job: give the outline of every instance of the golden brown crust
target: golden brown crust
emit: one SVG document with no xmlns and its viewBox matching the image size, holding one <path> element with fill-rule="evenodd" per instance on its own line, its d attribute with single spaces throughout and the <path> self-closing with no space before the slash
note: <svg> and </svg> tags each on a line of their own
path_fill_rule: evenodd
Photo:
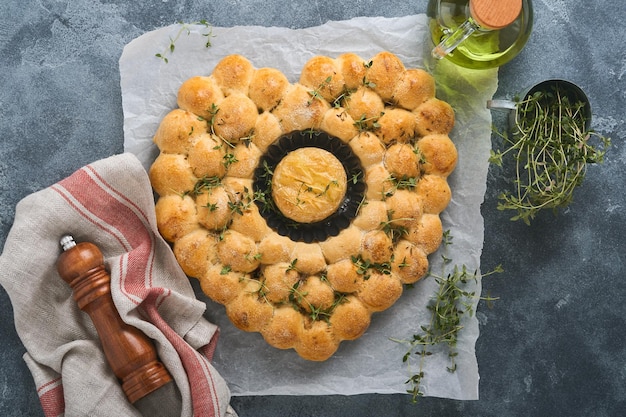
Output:
<svg viewBox="0 0 626 417">
<path fill-rule="evenodd" d="M 271 232 L 261 240 L 259 244 L 259 252 L 261 256 L 260 260 L 262 264 L 269 265 L 275 264 L 281 262 L 289 262 L 291 254 L 295 246 L 295 242 L 291 241 L 288 237 L 278 235 L 276 232 Z"/>
<path fill-rule="evenodd" d="M 328 283 L 324 281 L 317 275 L 311 275 L 304 282 L 295 289 L 296 300 L 303 310 L 309 313 L 317 314 L 321 311 L 328 311 L 332 306 L 335 300 L 335 293 Z"/>
<path fill-rule="evenodd" d="M 251 238 L 257 243 L 261 242 L 265 236 L 267 236 L 271 231 L 259 211 L 258 207 L 254 204 L 250 204 L 236 216 L 233 216 L 232 221 L 228 229 L 238 232 Z M 262 256 L 259 248 L 258 257 Z"/>
<path fill-rule="evenodd" d="M 220 102 L 224 97 L 222 91 L 217 84 L 213 77 L 197 76 L 189 79 L 184 82 L 179 89 L 177 97 L 178 106 L 182 109 L 190 112 L 209 121 L 212 116 L 213 105 Z"/>
<path fill-rule="evenodd" d="M 403 285 L 415 283 L 428 272 L 428 256 L 441 245 L 443 230 L 439 214 L 452 198 L 447 177 L 454 169 L 458 156 L 448 135 L 454 124 L 454 113 L 448 104 L 435 98 L 435 80 L 423 70 L 406 69 L 397 56 L 383 51 L 367 61 L 350 52 L 335 58 L 315 56 L 304 67 L 299 82 L 291 84 L 280 71 L 270 68 L 255 69 L 245 57 L 233 54 L 220 61 L 209 76 L 192 77 L 182 84 L 177 95 L 179 108 L 165 115 L 153 139 L 161 152 L 148 172 L 155 191 L 160 195 L 156 205 L 157 224 L 162 235 L 172 243 L 175 256 L 185 273 L 199 279 L 202 291 L 211 299 L 224 305 L 232 325 L 245 331 L 259 332 L 270 345 L 280 349 L 294 349 L 303 359 L 323 361 L 335 353 L 341 341 L 357 339 L 367 331 L 373 313 L 390 308 L 403 293 Z M 269 196 L 259 195 L 253 181 L 263 154 L 281 136 L 293 130 L 321 129 L 344 143 L 361 162 L 364 193 L 354 220 L 322 241 L 294 241 L 269 227 L 256 202 Z M 327 197 L 334 182 L 349 183 L 343 163 L 335 156 L 315 147 L 314 154 L 323 158 L 307 156 L 290 165 L 293 170 L 315 160 L 308 171 L 325 178 L 319 191 L 312 180 L 299 181 L 316 198 Z M 308 215 L 296 221 L 309 224 L 329 217 L 348 194 L 343 190 L 328 213 L 317 208 L 304 210 Z M 287 171 L 272 167 L 272 190 L 284 188 L 288 185 L 278 181 Z M 290 211 L 279 206 L 283 217 Z"/>
<path fill-rule="evenodd" d="M 353 151 L 359 158 L 363 167 L 367 168 L 375 164 L 382 162 L 386 152 L 386 149 L 384 145 L 373 132 L 361 132 L 351 140 L 350 145 Z"/>
<path fill-rule="evenodd" d="M 394 186 L 390 172 L 385 167 L 382 163 L 365 168 L 365 179 L 368 186 L 366 193 L 366 197 L 369 201 L 376 200 L 383 200 L 394 191 Z"/>
<path fill-rule="evenodd" d="M 424 137 L 418 140 L 417 145 L 420 154 L 424 161 L 423 168 L 425 173 L 430 174 L 435 174 L 447 177 L 453 171 L 456 166 L 458 156 L 457 151 L 455 146 L 447 134 L 432 134 Z"/>
<path fill-rule="evenodd" d="M 207 273 L 209 266 L 217 262 L 216 253 L 216 247 L 217 241 L 214 235 L 203 229 L 199 229 L 187 234 L 174 243 L 173 251 L 178 262 L 187 276 L 202 277 Z"/>
<path fill-rule="evenodd" d="M 405 69 L 404 65 L 400 59 L 395 55 L 387 51 L 382 51 L 373 57 L 366 74 L 367 82 L 375 84 L 374 89 L 384 102 L 393 102 L 393 94 L 396 86 L 403 76 Z"/>
<path fill-rule="evenodd" d="M 451 198 L 451 191 L 449 185 L 444 177 L 428 174 L 429 175 L 424 175 L 418 184 L 417 191 L 422 203 L 424 213 L 437 214 L 441 213 L 447 206 Z"/>
<path fill-rule="evenodd" d="M 360 274 L 356 265 L 351 259 L 345 259 L 329 264 L 327 271 L 327 279 L 334 290 L 339 292 L 348 294 L 355 293 L 358 289 L 363 279 L 363 274 Z"/>
<path fill-rule="evenodd" d="M 400 228 L 399 234 L 403 234 L 405 229 L 409 229 L 418 222 L 422 215 L 422 205 L 419 196 L 411 190 L 405 189 L 401 189 L 394 192 L 394 194 L 386 199 L 387 211 L 389 226 L 393 228 Z"/>
<path fill-rule="evenodd" d="M 294 268 L 299 272 L 306 275 L 314 275 L 322 273 L 326 267 L 326 262 L 320 246 L 317 244 L 312 243 L 296 242 L 293 250 L 291 254 L 291 259 L 294 260 L 293 263 Z"/>
<path fill-rule="evenodd" d="M 228 191 L 233 205 L 231 208 L 233 214 L 238 214 L 251 203 L 253 196 L 252 197 L 253 190 L 252 179 L 246 178 L 241 178 L 227 175 L 221 179 L 221 183 Z"/>
<path fill-rule="evenodd" d="M 358 134 L 358 129 L 356 128 L 354 119 L 349 115 L 345 109 L 338 107 L 333 107 L 325 113 L 320 125 L 320 129 L 327 132 L 333 132 L 334 136 L 346 142 L 348 142 Z"/>
<path fill-rule="evenodd" d="M 278 104 L 284 95 L 289 85 L 289 82 L 286 76 L 278 70 L 273 68 L 261 68 L 256 71 L 252 77 L 249 87 L 248 96 L 257 106 L 261 112 L 270 111 Z"/>
<path fill-rule="evenodd" d="M 315 361 L 324 361 L 335 353 L 339 346 L 339 342 L 334 335 L 331 326 L 324 321 L 313 321 L 309 326 L 305 326 L 300 335 L 300 338 L 296 344 L 295 349 L 301 357 L 308 360 Z"/>
<path fill-rule="evenodd" d="M 280 349 L 288 349 L 294 347 L 304 329 L 302 315 L 290 306 L 282 306 L 276 308 L 271 321 L 266 326 L 261 329 L 261 333 L 268 344 Z"/>
<path fill-rule="evenodd" d="M 194 188 L 197 178 L 193 175 L 193 171 L 186 156 L 179 154 L 172 154 L 160 153 L 149 170 L 149 175 L 151 183 L 156 192 L 162 196 L 171 194 L 182 195 L 188 192 Z"/>
<path fill-rule="evenodd" d="M 233 177 L 247 179 L 252 179 L 255 168 L 256 170 L 257 162 L 264 153 L 253 143 L 239 143 L 229 150 L 233 156 L 233 161 L 228 166 L 228 175 Z"/>
<path fill-rule="evenodd" d="M 395 303 L 395 302 L 401 295 L 403 291 L 403 287 L 401 281 L 392 273 L 382 273 L 374 270 L 367 279 L 363 280 L 357 294 L 359 298 L 370 311 L 381 311 L 385 310 Z"/>
<path fill-rule="evenodd" d="M 394 255 L 392 263 L 392 271 L 400 280 L 404 284 L 413 284 L 425 276 L 428 271 L 429 263 L 426 254 L 419 248 L 410 242 L 402 239 L 396 246 L 394 251 Z"/>
<path fill-rule="evenodd" d="M 329 265 L 340 261 L 344 259 L 348 259 L 353 255 L 360 252 L 362 230 L 354 225 L 343 230 L 336 236 L 330 237 L 325 241 L 319 243 L 326 260 Z"/>
<path fill-rule="evenodd" d="M 430 99 L 435 97 L 435 79 L 425 71 L 421 69 L 407 69 L 396 85 L 392 97 L 392 101 L 402 108 L 409 110 L 413 110 L 420 105 Z"/>
<path fill-rule="evenodd" d="M 259 265 L 259 260 L 257 256 L 257 247 L 253 239 L 231 229 L 223 233 L 220 241 L 217 245 L 217 253 L 220 263 L 233 271 L 246 273 L 251 272 L 257 269 Z"/>
<path fill-rule="evenodd" d="M 240 296 L 245 287 L 245 281 L 240 274 L 225 270 L 221 265 L 214 265 L 209 267 L 206 273 L 199 278 L 202 291 L 211 299 L 221 304 L 226 305 L 239 296 Z"/>
<path fill-rule="evenodd" d="M 208 190 L 204 190 L 195 197 L 197 217 L 199 223 L 208 230 L 214 232 L 224 230 L 231 220 L 231 212 L 229 208 L 230 199 L 228 191 L 223 186 L 218 186 Z"/>
<path fill-rule="evenodd" d="M 188 196 L 182 197 L 178 195 L 171 194 L 160 197 L 155 206 L 156 216 L 158 220 L 158 229 L 165 239 L 174 242 L 193 231 L 199 227 L 196 215 L 195 202 Z"/>
<path fill-rule="evenodd" d="M 289 303 L 289 299 L 294 293 L 294 289 L 299 282 L 299 274 L 295 269 L 291 269 L 289 263 L 285 262 L 281 262 L 279 263 L 271 264 L 264 268 L 262 277 L 261 279 L 263 283 L 266 297 L 268 301 L 277 305 Z"/>
<path fill-rule="evenodd" d="M 414 147 L 405 143 L 397 143 L 390 146 L 385 154 L 384 164 L 388 171 L 397 179 L 417 178 L 420 173 L 420 169 L 419 158 Z"/>
<path fill-rule="evenodd" d="M 197 178 L 210 177 L 215 177 L 222 178 L 227 170 L 224 164 L 225 149 L 222 142 L 219 137 L 205 132 L 197 137 L 195 142 L 189 150 L 188 158 L 188 162 L 192 169 L 193 173 Z"/>
<path fill-rule="evenodd" d="M 226 96 L 235 92 L 246 94 L 248 93 L 249 85 L 255 72 L 254 68 L 248 59 L 240 55 L 235 54 L 224 57 L 215 67 L 212 74 L 217 84 Z"/>
<path fill-rule="evenodd" d="M 361 86 L 362 86 L 366 75 L 366 62 L 361 57 L 354 53 L 344 53 L 336 58 L 336 64 L 339 69 L 340 70 L 344 80 L 344 84 L 347 90 L 355 90 Z"/>
<path fill-rule="evenodd" d="M 260 151 L 265 152 L 269 146 L 283 134 L 282 128 L 278 119 L 275 115 L 269 112 L 264 112 L 258 116 L 254 131 L 254 135 L 252 141 L 259 149 Z"/>
<path fill-rule="evenodd" d="M 414 114 L 406 110 L 398 108 L 392 108 L 385 111 L 383 115 L 378 120 L 378 126 L 376 132 L 383 143 L 387 145 L 397 142 L 404 143 L 411 141 L 415 137 L 416 127 L 416 119 Z"/>
<path fill-rule="evenodd" d="M 378 230 L 382 224 L 388 220 L 387 206 L 384 201 L 370 200 L 360 208 L 360 214 L 353 222 L 354 225 L 364 231 Z"/>
<path fill-rule="evenodd" d="M 434 98 L 432 98 L 419 106 L 414 111 L 417 121 L 416 126 L 416 130 L 420 136 L 425 136 L 431 134 L 448 134 L 452 129 L 454 125 L 455 119 L 454 111 L 450 105 L 444 101 Z"/>
<path fill-rule="evenodd" d="M 301 72 L 300 83 L 308 88 L 312 97 L 322 96 L 327 101 L 332 103 L 335 97 L 339 96 L 344 89 L 344 82 L 343 75 L 336 65 L 332 58 L 325 56 L 315 56 L 306 62 Z"/>
<path fill-rule="evenodd" d="M 226 312 L 231 322 L 239 329 L 250 332 L 260 332 L 272 319 L 274 308 L 258 295 L 261 288 L 260 282 L 251 278 L 236 297 L 226 304 Z"/>
<path fill-rule="evenodd" d="M 153 139 L 154 142 L 161 151 L 165 153 L 172 153 L 187 154 L 198 136 L 206 134 L 208 126 L 206 120 L 189 111 L 183 110 L 179 108 L 173 110 L 164 117 L 157 130 Z"/>
<path fill-rule="evenodd" d="M 362 86 L 348 96 L 345 101 L 345 108 L 348 114 L 357 122 L 360 129 L 373 128 L 380 117 L 384 114 L 385 106 L 383 101 L 378 94 L 368 87 Z"/>
<path fill-rule="evenodd" d="M 362 257 L 367 261 L 375 263 L 381 263 L 388 262 L 393 252 L 393 243 L 390 236 L 382 230 L 373 230 L 375 231 L 366 232 L 363 237 L 362 246 Z"/>
<path fill-rule="evenodd" d="M 433 253 L 440 247 L 443 237 L 443 228 L 441 220 L 438 214 L 430 214 L 426 213 L 421 216 L 419 220 L 414 226 L 410 228 L 407 234 L 406 239 L 422 249 L 427 254 Z"/>
<path fill-rule="evenodd" d="M 289 87 L 282 100 L 274 110 L 273 113 L 278 119 L 284 133 L 288 133 L 296 130 L 317 129 L 321 123 L 326 112 L 331 106 L 325 101 L 313 98 L 307 88 L 300 84 L 294 84 Z"/>
<path fill-rule="evenodd" d="M 336 336 L 342 340 L 354 340 L 362 336 L 369 326 L 371 321 L 371 316 L 369 311 L 357 297 L 353 296 L 349 296 L 335 308 L 330 320 L 330 324 Z"/>
<path fill-rule="evenodd" d="M 256 106 L 252 100 L 242 93 L 234 92 L 222 100 L 217 107 L 211 121 L 215 134 L 228 143 L 236 143 L 244 140 L 250 137 L 255 126 L 258 114 Z"/>
</svg>

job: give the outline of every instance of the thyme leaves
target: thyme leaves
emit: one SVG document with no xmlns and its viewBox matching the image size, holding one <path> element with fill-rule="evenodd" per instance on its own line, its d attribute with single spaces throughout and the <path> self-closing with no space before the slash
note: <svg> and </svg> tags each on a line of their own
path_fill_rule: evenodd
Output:
<svg viewBox="0 0 626 417">
<path fill-rule="evenodd" d="M 539 211 L 548 208 L 556 210 L 572 203 L 574 190 L 581 184 L 585 176 L 588 164 L 602 162 L 606 151 L 611 143 L 610 139 L 587 129 L 589 120 L 585 110 L 585 104 L 557 83 L 551 89 L 536 91 L 517 104 L 517 115 L 513 135 L 495 131 L 503 140 L 503 150 L 492 150 L 489 161 L 497 166 L 502 167 L 506 161 L 513 161 L 514 190 L 501 192 L 497 209 L 514 211 L 513 221 L 521 220 L 529 225 Z"/>
<path fill-rule="evenodd" d="M 412 402 L 416 402 L 424 395 L 423 384 L 426 374 L 424 370 L 427 358 L 431 356 L 435 347 L 442 346 L 446 349 L 449 361 L 447 371 L 452 373 L 457 370 L 457 364 L 455 360 L 458 355 L 457 346 L 459 335 L 464 327 L 463 321 L 465 316 L 472 317 L 474 313 L 476 299 L 492 302 L 498 299 L 493 297 L 482 297 L 471 289 L 471 284 L 475 283 L 481 278 L 496 273 L 500 273 L 504 271 L 500 264 L 491 271 L 481 275 L 477 270 L 471 271 L 466 266 L 452 265 L 453 260 L 444 254 L 442 258 L 443 262 L 442 272 L 439 276 L 430 271 L 429 276 L 433 277 L 437 284 L 437 289 L 427 308 L 430 313 L 430 322 L 422 325 L 409 339 L 391 339 L 392 341 L 403 344 L 407 349 L 402 358 L 402 362 L 408 365 L 410 377 L 404 382 L 408 385 L 407 393 L 411 395 Z M 448 230 L 444 232 L 443 241 L 444 249 L 452 244 L 452 236 Z"/>
<path fill-rule="evenodd" d="M 176 22 L 181 26 L 175 36 L 169 38 L 169 43 L 165 51 L 155 54 L 155 57 L 161 59 L 164 63 L 169 63 L 169 55 L 173 54 L 176 48 L 176 44 L 182 35 L 186 34 L 188 37 L 191 33 L 191 27 L 197 25 L 204 26 L 204 29 L 201 35 L 206 38 L 205 47 L 206 48 L 212 47 L 211 38 L 215 37 L 212 25 L 207 20 L 204 19 L 189 23 L 185 23 L 181 21 Z"/>
</svg>

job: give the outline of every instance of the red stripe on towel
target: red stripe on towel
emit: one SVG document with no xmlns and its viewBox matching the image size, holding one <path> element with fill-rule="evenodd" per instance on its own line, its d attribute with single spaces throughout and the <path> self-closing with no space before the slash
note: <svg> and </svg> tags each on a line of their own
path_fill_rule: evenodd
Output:
<svg viewBox="0 0 626 417">
<path fill-rule="evenodd" d="M 64 394 L 61 378 L 56 378 L 38 388 L 37 391 L 44 414 L 47 417 L 56 417 L 62 415 L 65 410 Z"/>
<path fill-rule="evenodd" d="M 200 416 L 213 417 L 221 415 L 219 400 L 216 395 L 216 389 L 212 369 L 208 364 L 209 359 L 204 357 L 185 342 L 183 338 L 173 331 L 161 317 L 156 307 L 158 299 L 161 297 L 163 289 L 158 288 L 154 288 L 145 299 L 143 306 L 146 313 L 154 325 L 160 329 L 173 346 L 178 353 L 188 378 L 194 411 L 194 416 Z"/>
<path fill-rule="evenodd" d="M 217 345 L 217 341 L 219 338 L 219 328 L 217 328 L 215 334 L 211 339 L 208 344 L 198 349 L 207 357 L 208 361 L 212 361 L 214 356 Z"/>
<path fill-rule="evenodd" d="M 68 201 L 77 209 L 82 208 L 79 213 L 111 235 L 122 244 L 127 251 L 125 273 L 120 278 L 123 293 L 135 295 L 144 298 L 147 288 L 152 285 L 153 238 L 148 231 L 149 224 L 144 223 L 145 215 L 140 218 L 135 211 L 127 205 L 127 199 L 118 197 L 122 195 L 98 176 L 90 175 L 95 171 L 90 167 L 85 167 L 66 179 L 58 183 L 75 201 Z"/>
</svg>

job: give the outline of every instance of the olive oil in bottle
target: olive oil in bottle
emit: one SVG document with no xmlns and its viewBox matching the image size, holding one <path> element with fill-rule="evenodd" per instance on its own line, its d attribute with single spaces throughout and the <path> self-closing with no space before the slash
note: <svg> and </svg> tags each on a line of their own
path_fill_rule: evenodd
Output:
<svg viewBox="0 0 626 417">
<path fill-rule="evenodd" d="M 463 67 L 474 69 L 484 69 L 498 67 L 513 59 L 522 49 L 526 43 L 532 30 L 533 14 L 531 0 L 518 0 L 518 5 L 514 4 L 515 0 L 508 1 L 504 0 L 430 0 L 428 6 L 427 13 L 432 42 L 434 47 L 433 54 L 436 58 L 445 58 Z M 493 12 L 498 8 L 503 9 L 501 14 Z M 504 23 L 502 27 L 498 26 L 499 22 Z"/>
</svg>

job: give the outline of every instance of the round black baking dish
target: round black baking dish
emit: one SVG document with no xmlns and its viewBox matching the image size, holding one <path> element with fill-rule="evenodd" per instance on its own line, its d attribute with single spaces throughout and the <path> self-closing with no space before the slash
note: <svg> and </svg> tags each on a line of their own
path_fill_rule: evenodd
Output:
<svg viewBox="0 0 626 417">
<path fill-rule="evenodd" d="M 271 145 L 260 159 L 255 171 L 254 190 L 256 203 L 262 215 L 270 227 L 281 235 L 289 237 L 292 241 L 302 241 L 308 243 L 324 241 L 329 237 L 338 235 L 344 229 L 348 227 L 356 215 L 363 201 L 366 185 L 364 181 L 364 173 L 359 158 L 352 151 L 349 145 L 323 131 L 306 130 L 291 132 L 282 136 Z M 275 168 L 282 159 L 292 151 L 306 147 L 316 147 L 332 153 L 342 164 L 345 170 L 347 179 L 347 188 L 346 193 L 338 209 L 331 215 L 320 221 L 312 223 L 300 223 L 286 217 L 277 208 L 272 198 L 272 178 Z"/>
</svg>

